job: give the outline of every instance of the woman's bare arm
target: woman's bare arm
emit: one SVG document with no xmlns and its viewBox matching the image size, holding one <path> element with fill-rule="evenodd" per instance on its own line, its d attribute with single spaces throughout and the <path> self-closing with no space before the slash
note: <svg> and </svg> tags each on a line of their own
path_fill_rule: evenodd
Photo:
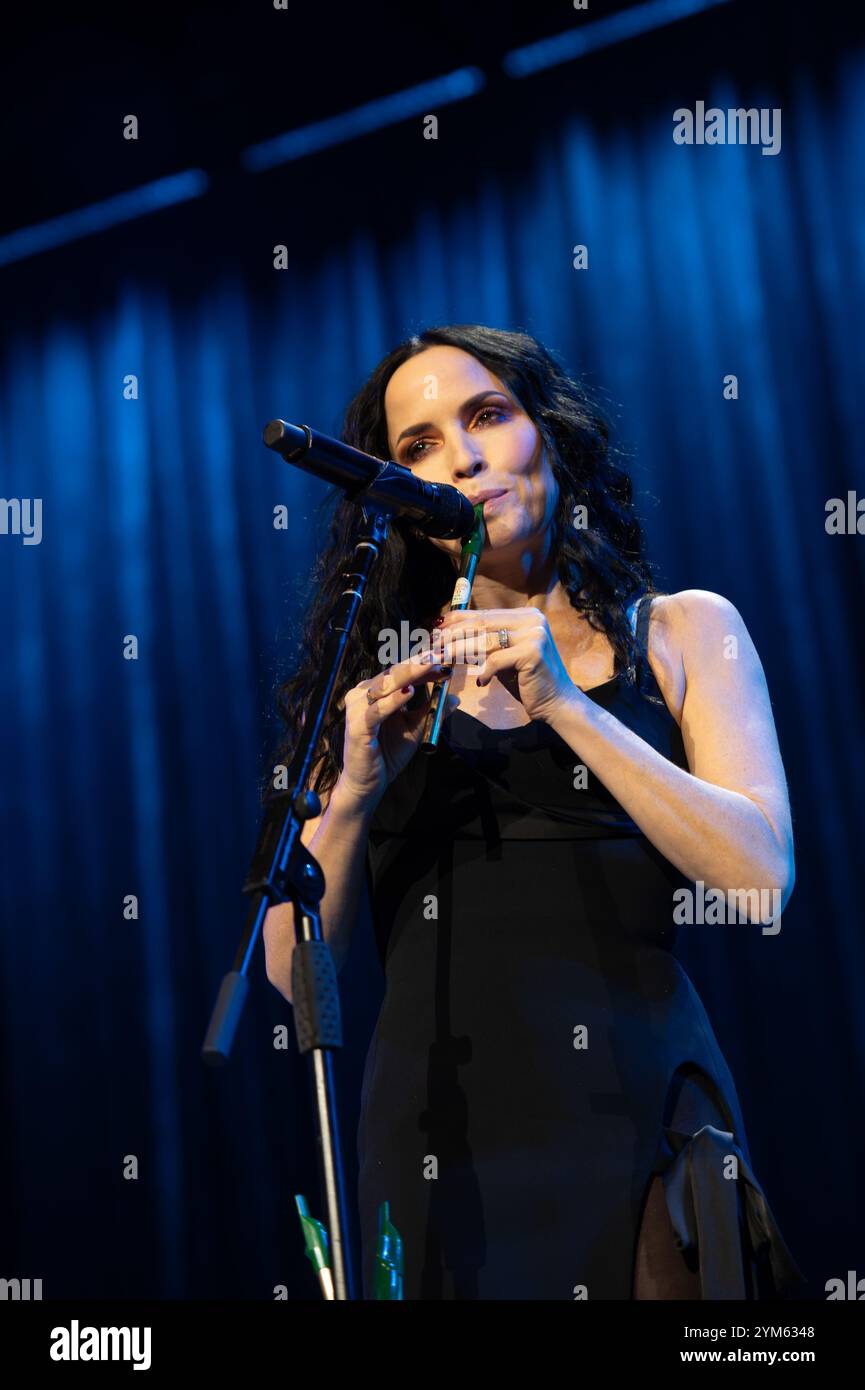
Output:
<svg viewBox="0 0 865 1390">
<path fill-rule="evenodd" d="M 689 879 L 723 891 L 778 888 L 782 911 L 795 881 L 792 824 L 786 783 L 764 672 L 754 644 L 737 609 L 722 596 L 703 590 L 687 590 L 663 599 L 669 644 L 678 650 L 686 681 L 680 726 L 691 771 L 682 770 L 580 691 L 563 701 L 550 722 L 579 758 L 597 775 L 655 847 Z"/>
<path fill-rule="evenodd" d="M 338 781 L 331 794 L 322 794 L 322 814 L 304 824 L 301 839 L 320 864 L 326 880 L 325 892 L 321 902 L 322 932 L 331 949 L 337 971 L 341 970 L 347 957 L 359 906 L 368 899 L 365 865 L 369 826 L 375 809 L 345 792 Z M 263 930 L 267 978 L 291 1003 L 291 964 L 295 940 L 294 911 L 290 902 L 271 907 L 266 914 Z"/>
<path fill-rule="evenodd" d="M 322 794 L 322 816 L 306 822 L 301 839 L 321 865 L 327 883 L 321 905 L 323 935 L 332 950 L 337 971 L 345 962 L 359 905 L 368 900 L 365 864 L 369 832 L 376 808 L 389 783 L 407 763 L 420 743 L 426 706 L 423 700 L 410 709 L 419 685 L 429 683 L 432 667 L 418 654 L 351 688 L 340 705 L 347 712 L 342 769 L 329 798 Z M 281 904 L 268 910 L 263 930 L 268 979 L 291 1002 L 291 965 L 295 938 L 292 905 Z"/>
</svg>

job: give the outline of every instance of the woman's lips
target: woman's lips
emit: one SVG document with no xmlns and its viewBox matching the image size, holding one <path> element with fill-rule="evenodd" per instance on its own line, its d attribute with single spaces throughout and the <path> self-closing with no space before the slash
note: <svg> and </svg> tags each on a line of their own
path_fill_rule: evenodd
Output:
<svg viewBox="0 0 865 1390">
<path fill-rule="evenodd" d="M 483 504 L 483 511 L 485 518 L 489 511 L 495 509 L 498 505 L 504 501 L 508 494 L 507 492 L 503 492 L 497 496 L 486 499 Z"/>
</svg>

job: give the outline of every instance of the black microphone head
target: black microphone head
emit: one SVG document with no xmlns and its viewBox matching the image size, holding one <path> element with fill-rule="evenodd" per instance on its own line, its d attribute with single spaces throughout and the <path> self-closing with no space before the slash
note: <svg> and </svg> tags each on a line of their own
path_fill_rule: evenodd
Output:
<svg viewBox="0 0 865 1390">
<path fill-rule="evenodd" d="M 307 427 L 299 427 L 279 419 L 268 422 L 263 431 L 263 442 L 270 448 L 280 453 L 283 458 L 290 459 L 295 458 L 309 447 L 310 439 Z"/>
<path fill-rule="evenodd" d="M 276 419 L 271 421 L 264 427 L 263 434 L 263 440 L 267 447 L 274 448 L 278 446 L 279 442 L 283 437 L 284 432 L 283 421 Z"/>
<path fill-rule="evenodd" d="M 461 539 L 471 534 L 475 524 L 474 510 L 468 499 L 454 486 L 423 481 L 403 465 L 371 456 L 342 441 L 322 435 L 306 426 L 294 425 L 276 418 L 266 425 L 263 432 L 263 442 L 287 461 L 325 481 L 341 487 L 352 502 L 379 507 L 394 515 L 406 515 L 421 530 L 430 536 Z"/>
<path fill-rule="evenodd" d="M 453 485 L 425 483 L 424 490 L 428 489 L 437 499 L 437 503 L 430 516 L 416 521 L 419 528 L 429 535 L 444 538 L 464 539 L 474 528 L 476 520 L 472 503 Z"/>
</svg>

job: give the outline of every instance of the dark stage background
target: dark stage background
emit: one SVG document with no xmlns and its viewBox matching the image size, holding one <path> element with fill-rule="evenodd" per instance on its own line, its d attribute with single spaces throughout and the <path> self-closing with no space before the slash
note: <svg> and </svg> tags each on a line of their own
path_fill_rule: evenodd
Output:
<svg viewBox="0 0 865 1390">
<path fill-rule="evenodd" d="M 289 668 L 307 574 L 325 532 L 324 489 L 262 448 L 260 428 L 277 414 L 337 434 L 343 405 L 388 347 L 426 323 L 476 321 L 532 331 L 605 393 L 631 464 L 662 587 L 718 590 L 739 607 L 764 662 L 791 789 L 799 879 L 778 937 L 739 927 L 680 929 L 678 953 L 701 993 L 740 1090 L 756 1174 L 817 1299 L 829 1278 L 865 1271 L 862 1206 L 865 932 L 861 916 L 863 536 L 826 534 L 826 502 L 863 484 L 865 417 L 865 24 L 830 7 L 742 0 L 518 80 L 501 71 L 506 50 L 629 7 L 437 3 L 279 12 L 268 4 L 109 11 L 41 8 L 3 58 L 5 186 L 0 236 L 190 167 L 209 176 L 203 196 L 1 267 L 0 492 L 44 501 L 41 544 L 2 535 L 3 928 L 0 949 L 0 1277 L 42 1278 L 44 1297 L 272 1298 L 275 1284 L 295 1298 L 318 1298 L 292 1204 L 298 1190 L 320 1211 L 305 1067 L 272 1038 L 292 1012 L 266 980 L 261 955 L 230 1067 L 209 1072 L 198 1054 L 219 981 L 230 966 L 246 908 L 240 892 L 258 827 L 258 783 L 275 735 L 273 686 Z M 439 108 L 439 140 L 424 140 L 420 116 L 263 173 L 246 172 L 240 154 L 250 144 L 471 64 L 488 79 L 475 97 Z M 341 979 L 347 1046 L 338 1064 L 351 1191 L 360 1074 L 383 987 L 367 921 Z M 673 110 L 706 105 L 782 108 L 782 148 L 674 145 Z M 572 269 L 575 244 L 589 246 L 589 270 Z M 121 138 L 126 114 L 138 114 L 139 140 Z M 739 376 L 739 400 L 722 398 L 725 374 Z M 138 636 L 138 660 L 123 660 L 126 635 Z M 288 268 L 273 269 L 275 245 L 288 246 Z M 123 916 L 128 894 L 139 896 L 138 920 Z M 278 505 L 289 507 L 288 530 L 272 526 Z M 124 1178 L 126 1155 L 138 1156 L 138 1180 Z M 138 377 L 138 399 L 123 398 L 127 375 Z"/>
</svg>

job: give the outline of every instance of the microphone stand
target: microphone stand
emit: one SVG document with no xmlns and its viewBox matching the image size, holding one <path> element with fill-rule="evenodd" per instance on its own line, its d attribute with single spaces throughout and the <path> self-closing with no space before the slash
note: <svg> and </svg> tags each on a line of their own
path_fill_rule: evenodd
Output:
<svg viewBox="0 0 865 1390">
<path fill-rule="evenodd" d="M 203 1062 L 215 1067 L 227 1062 L 249 987 L 248 970 L 268 909 L 276 903 L 293 902 L 296 939 L 290 978 L 298 1051 L 309 1059 L 320 1181 L 325 1197 L 335 1300 L 355 1300 L 354 1266 L 351 1252 L 333 1070 L 333 1051 L 342 1046 L 342 1027 L 337 978 L 330 949 L 322 935 L 320 905 L 326 883 L 320 866 L 300 839 L 303 822 L 322 813 L 320 799 L 307 785 L 325 718 L 365 589 L 388 533 L 394 512 L 377 501 L 374 507 L 361 503 L 361 520 L 346 587 L 333 607 L 318 679 L 287 776 L 289 790 L 266 806 L 257 844 L 243 892 L 252 899 L 232 969 L 223 979 L 202 1049 Z"/>
</svg>

